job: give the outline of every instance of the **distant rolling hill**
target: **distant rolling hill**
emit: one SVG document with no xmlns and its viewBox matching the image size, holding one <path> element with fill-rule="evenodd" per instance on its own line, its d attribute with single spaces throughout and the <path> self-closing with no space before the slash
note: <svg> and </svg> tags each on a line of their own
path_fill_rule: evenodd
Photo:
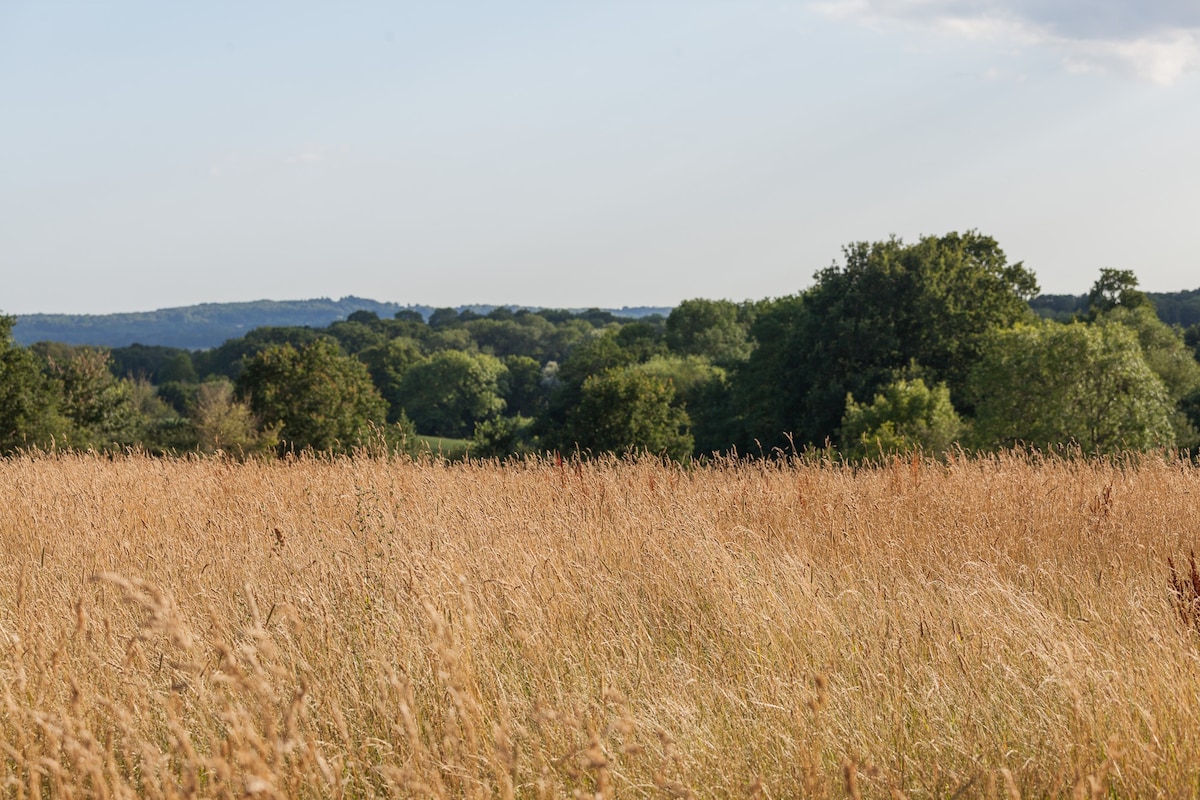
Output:
<svg viewBox="0 0 1200 800">
<path fill-rule="evenodd" d="M 1187 328 L 1200 322 L 1200 289 L 1167 293 L 1146 292 L 1148 296 L 1154 304 L 1157 314 L 1166 323 Z M 1061 295 L 1049 294 L 1036 297 L 1029 303 L 1036 313 L 1044 317 L 1061 320 L 1070 320 L 1073 315 L 1086 313 L 1088 308 L 1087 295 Z"/>
<path fill-rule="evenodd" d="M 211 303 L 141 312 L 96 315 L 34 314 L 18 316 L 13 335 L 18 343 L 26 345 L 41 341 L 52 341 L 75 345 L 122 347 L 136 343 L 193 349 L 206 349 L 243 335 L 254 328 L 268 326 L 297 326 L 324 327 L 359 310 L 371 311 L 382 317 L 390 317 L 402 310 L 418 311 L 426 318 L 435 310 L 432 306 L 400 304 L 348 296 L 337 300 L 326 298 L 290 301 L 267 300 L 233 303 Z M 670 307 L 627 307 L 620 309 L 605 309 L 619 316 L 636 318 L 656 313 L 669 314 Z M 458 308 L 486 313 L 497 306 L 467 305 Z"/>
</svg>

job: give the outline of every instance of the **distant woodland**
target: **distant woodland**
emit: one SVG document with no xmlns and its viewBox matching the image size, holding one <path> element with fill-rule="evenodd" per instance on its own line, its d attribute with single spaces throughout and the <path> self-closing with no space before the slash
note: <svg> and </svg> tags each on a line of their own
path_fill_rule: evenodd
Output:
<svg viewBox="0 0 1200 800">
<path fill-rule="evenodd" d="M 896 239 L 849 244 L 841 262 L 816 273 L 811 288 L 792 296 L 750 302 L 692 299 L 670 310 L 537 310 L 496 307 L 422 309 L 360 300 L 241 304 L 238 314 L 219 304 L 110 319 L 112 325 L 161 325 L 181 331 L 187 318 L 202 319 L 205 336 L 245 319 L 248 306 L 269 323 L 234 331 L 215 346 L 180 345 L 178 338 L 106 348 L 47 338 L 23 345 L 50 317 L 0 318 L 0 450 L 60 448 L 274 456 L 297 450 L 419 452 L 435 440 L 476 457 L 644 452 L 681 460 L 726 453 L 754 457 L 817 448 L 837 458 L 868 459 L 920 450 L 932 454 L 1012 448 L 1069 448 L 1085 453 L 1200 448 L 1200 290 L 1166 295 L 1142 293 L 1134 272 L 1104 269 L 1085 295 L 1039 297 L 1036 277 L 1020 263 L 1010 263 L 994 238 L 968 231 L 906 243 Z"/>
<path fill-rule="evenodd" d="M 325 298 L 307 300 L 210 303 L 145 312 L 121 313 L 97 315 L 35 314 L 18 316 L 13 334 L 18 343 L 27 345 L 42 341 L 53 341 L 67 344 L 118 347 L 141 343 L 187 349 L 210 349 L 259 327 L 324 327 L 357 311 L 368 311 L 386 319 L 402 311 L 419 313 L 425 320 L 437 309 L 424 305 L 406 305 L 349 296 L 336 300 Z M 670 308 L 635 307 L 612 310 L 620 316 L 634 318 L 654 313 L 667 314 Z M 465 305 L 456 310 L 485 314 L 495 309 L 495 305 Z"/>
</svg>

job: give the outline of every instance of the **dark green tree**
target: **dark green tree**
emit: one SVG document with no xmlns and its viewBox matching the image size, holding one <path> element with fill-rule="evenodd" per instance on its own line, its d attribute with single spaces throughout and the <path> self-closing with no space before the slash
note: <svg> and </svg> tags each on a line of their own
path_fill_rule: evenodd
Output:
<svg viewBox="0 0 1200 800">
<path fill-rule="evenodd" d="M 368 348 L 385 344 L 388 338 L 383 327 L 377 317 L 373 320 L 366 321 L 360 316 L 355 319 L 336 322 L 329 325 L 326 330 L 328 334 L 336 339 L 345 353 L 355 355 Z M 360 311 L 350 316 L 373 314 L 373 312 Z"/>
<path fill-rule="evenodd" d="M 61 397 L 55 385 L 46 377 L 36 356 L 28 349 L 19 346 L 12 340 L 12 331 L 16 321 L 14 317 L 0 315 L 0 452 L 9 453 L 19 448 L 47 446 L 64 432 L 66 424 L 57 411 Z"/>
<path fill-rule="evenodd" d="M 712 364 L 707 357 L 699 355 L 682 356 L 672 355 L 659 355 L 630 368 L 668 383 L 674 391 L 674 403 L 687 412 L 697 454 L 706 455 L 727 452 L 736 441 L 736 428 L 732 428 L 730 422 L 734 415 L 730 406 L 729 383 L 726 370 Z"/>
<path fill-rule="evenodd" d="M 689 421 L 686 411 L 674 404 L 674 390 L 669 384 L 658 378 L 633 369 L 612 369 L 603 373 L 589 376 L 582 384 L 580 402 L 568 412 L 566 426 L 558 443 L 563 451 L 577 448 L 594 453 L 608 452 L 620 454 L 630 451 L 664 455 L 679 461 L 691 455 L 695 442 L 688 429 Z"/>
<path fill-rule="evenodd" d="M 333 341 L 321 337 L 298 349 L 289 344 L 271 346 L 248 359 L 237 383 L 237 396 L 246 402 L 265 427 L 277 427 L 283 446 L 320 451 L 347 452 L 366 442 L 385 424 L 386 405 L 371 381 L 367 368 L 358 360 L 341 354 Z"/>
<path fill-rule="evenodd" d="M 1200 323 L 1196 323 L 1185 330 L 1183 335 L 1185 345 L 1192 349 L 1193 357 L 1200 362 Z"/>
<path fill-rule="evenodd" d="M 501 395 L 505 402 L 505 413 L 533 418 L 545 410 L 549 399 L 549 389 L 543 367 L 534 359 L 528 356 L 514 355 L 503 359 L 506 370 L 500 384 Z"/>
<path fill-rule="evenodd" d="M 424 360 L 425 356 L 419 343 L 415 340 L 408 337 L 397 337 L 381 345 L 376 345 L 358 353 L 358 357 L 367 367 L 373 382 L 388 405 L 388 423 L 397 423 L 403 413 L 401 383 L 407 371 Z"/>
<path fill-rule="evenodd" d="M 185 383 L 196 383 L 197 376 L 190 352 L 179 348 L 135 344 L 125 347 L 110 349 L 110 368 L 116 378 L 145 378 L 155 385 L 173 381 Z M 70 356 L 60 353 L 46 353 L 57 360 L 64 360 Z"/>
<path fill-rule="evenodd" d="M 741 306 L 726 300 L 691 299 L 681 302 L 666 319 L 666 342 L 672 353 L 687 356 L 703 356 L 717 364 L 729 364 L 749 358 L 751 347 L 748 332 L 751 317 L 749 304 Z"/>
<path fill-rule="evenodd" d="M 927 382 L 947 384 L 952 397 L 959 397 L 988 333 L 1032 315 L 1027 301 L 1037 293 L 1036 279 L 1020 264 L 1010 264 L 995 240 L 975 232 L 923 238 L 910 246 L 895 238 L 882 242 L 853 244 L 845 249 L 845 266 L 834 265 L 817 273 L 815 285 L 803 295 L 774 301 L 762 308 L 750 330 L 758 346 L 734 377 L 739 407 L 746 409 L 743 447 L 752 446 L 755 438 L 765 445 L 785 445 L 787 432 L 793 433 L 797 442 L 820 443 L 835 436 L 845 412 L 845 396 L 872 397 L 900 371 L 916 365 Z"/>
<path fill-rule="evenodd" d="M 534 451 L 533 420 L 525 416 L 518 415 L 481 420 L 476 424 L 469 450 L 471 456 L 482 458 L 499 458 L 524 455 Z"/>
<path fill-rule="evenodd" d="M 615 330 L 609 330 L 598 336 L 591 337 L 579 344 L 561 364 L 549 365 L 546 372 L 550 391 L 548 405 L 544 413 L 537 418 L 536 429 L 538 435 L 547 442 L 558 443 L 569 449 L 571 444 L 565 431 L 569 411 L 577 406 L 581 399 L 582 385 L 588 377 L 606 372 L 611 369 L 628 366 L 636 363 L 635 355 L 619 345 Z"/>
<path fill-rule="evenodd" d="M 242 337 L 228 340 L 218 347 L 207 351 L 193 352 L 194 369 L 201 379 L 217 376 L 223 376 L 236 383 L 246 361 L 263 351 L 274 346 L 288 344 L 298 350 L 325 335 L 309 327 L 260 327 L 252 330 Z"/>
<path fill-rule="evenodd" d="M 1139 283 L 1135 273 L 1131 270 L 1119 270 L 1106 268 L 1101 270 L 1100 278 L 1093 284 L 1087 298 L 1089 311 L 1093 317 L 1099 314 L 1118 308 L 1132 309 L 1142 307 L 1153 309 L 1153 303 L 1146 294 L 1137 289 Z"/>
<path fill-rule="evenodd" d="M 543 351 L 540 360 L 544 363 L 551 361 L 561 363 L 571 356 L 576 348 L 592 339 L 594 331 L 587 322 L 580 320 L 569 320 L 553 327 L 542 340 Z"/>
<path fill-rule="evenodd" d="M 438 329 L 450 327 L 454 327 L 460 324 L 460 315 L 457 309 L 448 307 L 435 309 L 429 317 L 428 324 L 431 328 Z"/>
<path fill-rule="evenodd" d="M 657 355 L 665 355 L 667 351 L 663 333 L 659 328 L 647 321 L 640 320 L 621 325 L 617 330 L 615 336 L 616 344 L 631 355 L 634 361 L 645 361 Z"/>
<path fill-rule="evenodd" d="M 198 383 L 198 378 L 190 354 L 186 351 L 179 351 L 169 355 L 165 358 L 152 382 L 157 383 L 173 382 L 184 383 Z"/>
<path fill-rule="evenodd" d="M 395 313 L 394 319 L 399 321 L 420 324 L 424 326 L 425 322 L 420 312 L 410 309 L 403 309 Z"/>
</svg>

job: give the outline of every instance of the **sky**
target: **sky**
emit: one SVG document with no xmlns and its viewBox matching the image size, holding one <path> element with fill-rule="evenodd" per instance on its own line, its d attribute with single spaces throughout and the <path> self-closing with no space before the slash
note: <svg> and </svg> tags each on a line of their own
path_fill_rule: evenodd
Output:
<svg viewBox="0 0 1200 800">
<path fill-rule="evenodd" d="M 1134 270 L 1147 291 L 1200 288 L 1200 3 L 1195 0 L 844 0 L 777 2 L 699 0 L 443 2 L 77 2 L 0 0 L 0 313 L 110 313 L 212 302 L 346 296 L 436 306 L 484 303 L 563 307 L 671 306 L 686 298 L 760 299 L 800 292 L 851 243 L 978 229 L 1037 274 L 1044 293 L 1085 293 L 1103 267 Z"/>
</svg>

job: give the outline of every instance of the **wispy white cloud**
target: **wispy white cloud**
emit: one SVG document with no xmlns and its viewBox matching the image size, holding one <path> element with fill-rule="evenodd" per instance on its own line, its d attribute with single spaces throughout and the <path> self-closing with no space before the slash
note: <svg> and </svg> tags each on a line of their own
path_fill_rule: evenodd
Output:
<svg viewBox="0 0 1200 800">
<path fill-rule="evenodd" d="M 811 4 L 814 9 L 830 17 L 881 29 L 900 27 L 928 31 L 939 35 L 1027 47 L 1046 47 L 1058 53 L 1067 69 L 1077 72 L 1125 72 L 1159 84 L 1171 84 L 1188 72 L 1200 71 L 1200 2 L 1193 0 L 1007 0 L 827 0 Z"/>
<path fill-rule="evenodd" d="M 295 164 L 315 163 L 325 160 L 328 152 L 328 148 L 322 147 L 308 147 L 298 152 L 293 154 L 287 158 L 288 163 Z"/>
</svg>

